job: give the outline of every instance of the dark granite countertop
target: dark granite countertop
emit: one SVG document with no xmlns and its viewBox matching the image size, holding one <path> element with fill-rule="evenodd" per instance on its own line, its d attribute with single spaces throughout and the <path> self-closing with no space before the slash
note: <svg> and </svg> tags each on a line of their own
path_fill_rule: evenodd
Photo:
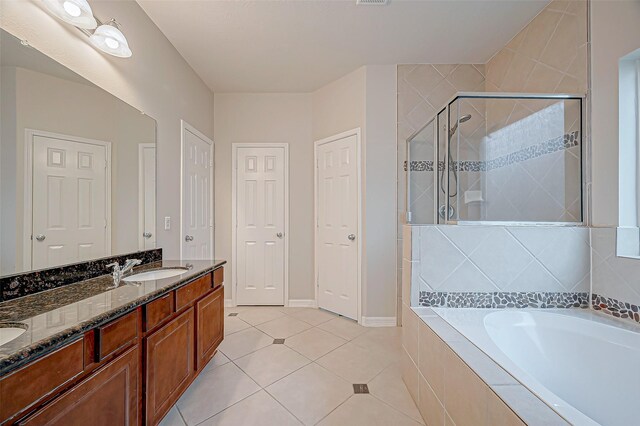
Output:
<svg viewBox="0 0 640 426">
<path fill-rule="evenodd" d="M 180 266 L 190 268 L 183 274 L 169 278 L 140 282 L 122 282 L 114 289 L 111 275 L 106 275 L 1 303 L 0 304 L 0 323 L 20 323 L 28 327 L 24 334 L 0 347 L 0 377 L 35 359 L 83 336 L 84 332 L 125 314 L 146 303 L 159 297 L 176 288 L 225 264 L 223 260 L 203 261 L 164 261 L 151 263 L 135 268 L 133 273 L 154 269 Z"/>
</svg>

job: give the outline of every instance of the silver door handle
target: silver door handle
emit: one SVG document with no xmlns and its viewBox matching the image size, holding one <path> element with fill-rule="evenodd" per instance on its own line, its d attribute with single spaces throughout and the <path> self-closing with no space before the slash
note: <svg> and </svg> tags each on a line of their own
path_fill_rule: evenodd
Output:
<svg viewBox="0 0 640 426">
<path fill-rule="evenodd" d="M 150 232 L 144 232 L 143 235 L 144 238 L 148 239 L 152 237 L 152 233 Z"/>
<path fill-rule="evenodd" d="M 282 232 L 278 232 L 276 235 L 277 237 L 281 239 L 282 237 L 283 239 L 283 234 Z"/>
<path fill-rule="evenodd" d="M 185 241 L 188 242 L 193 241 L 194 239 L 194 237 L 189 235 L 186 235 L 185 237 Z"/>
<path fill-rule="evenodd" d="M 39 234 L 35 236 L 36 240 L 40 242 L 45 240 L 46 236 L 42 234 Z"/>
<path fill-rule="evenodd" d="M 354 241 L 356 238 L 355 234 L 349 234 L 347 238 L 351 241 Z"/>
</svg>

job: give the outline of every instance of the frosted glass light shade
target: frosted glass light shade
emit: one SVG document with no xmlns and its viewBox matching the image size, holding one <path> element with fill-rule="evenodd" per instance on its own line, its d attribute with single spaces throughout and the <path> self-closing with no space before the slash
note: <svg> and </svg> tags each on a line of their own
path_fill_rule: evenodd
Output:
<svg viewBox="0 0 640 426">
<path fill-rule="evenodd" d="M 49 10 L 53 14 L 60 19 L 70 24 L 80 28 L 91 30 L 97 28 L 97 23 L 95 19 L 91 8 L 86 0 L 42 0 L 45 5 Z"/>
<path fill-rule="evenodd" d="M 94 46 L 106 53 L 118 57 L 127 58 L 132 56 L 132 52 L 129 47 L 126 39 L 122 32 L 117 28 L 115 22 L 112 22 L 99 26 L 90 37 L 90 40 Z"/>
</svg>

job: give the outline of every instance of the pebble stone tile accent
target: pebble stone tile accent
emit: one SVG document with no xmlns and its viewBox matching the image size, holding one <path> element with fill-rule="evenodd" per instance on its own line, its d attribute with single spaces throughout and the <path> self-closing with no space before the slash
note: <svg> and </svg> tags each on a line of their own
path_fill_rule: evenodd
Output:
<svg viewBox="0 0 640 426">
<path fill-rule="evenodd" d="M 618 318 L 627 319 L 640 323 L 640 306 L 621 301 L 596 294 L 592 294 L 592 305 L 593 309 L 613 316 Z"/>
<path fill-rule="evenodd" d="M 550 140 L 524 148 L 509 154 L 485 161 L 453 161 L 449 166 L 450 170 L 454 170 L 462 172 L 484 172 L 497 169 L 552 153 L 578 146 L 580 142 L 579 131 L 575 131 Z M 410 171 L 415 172 L 434 172 L 433 161 L 414 160 L 410 162 Z M 442 171 L 445 167 L 443 161 L 438 161 L 438 171 Z M 407 169 L 405 161 L 404 169 Z"/>
<path fill-rule="evenodd" d="M 431 292 L 421 291 L 418 305 L 427 307 L 470 308 L 587 308 L 589 304 L 589 295 L 585 292 L 466 292 Z"/>
</svg>

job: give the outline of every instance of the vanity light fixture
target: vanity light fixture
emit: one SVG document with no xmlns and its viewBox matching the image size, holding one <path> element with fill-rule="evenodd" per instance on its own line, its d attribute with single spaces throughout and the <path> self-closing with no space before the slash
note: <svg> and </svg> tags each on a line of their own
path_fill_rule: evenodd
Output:
<svg viewBox="0 0 640 426">
<path fill-rule="evenodd" d="M 110 21 L 104 24 L 100 25 L 90 37 L 92 44 L 105 53 L 118 57 L 127 58 L 132 56 L 132 52 L 124 35 L 120 30 L 119 25 L 115 19 L 111 19 Z"/>
<path fill-rule="evenodd" d="M 42 0 L 45 5 L 55 16 L 64 21 L 79 28 L 90 30 L 97 28 L 97 23 L 90 6 L 86 0 Z"/>
</svg>

